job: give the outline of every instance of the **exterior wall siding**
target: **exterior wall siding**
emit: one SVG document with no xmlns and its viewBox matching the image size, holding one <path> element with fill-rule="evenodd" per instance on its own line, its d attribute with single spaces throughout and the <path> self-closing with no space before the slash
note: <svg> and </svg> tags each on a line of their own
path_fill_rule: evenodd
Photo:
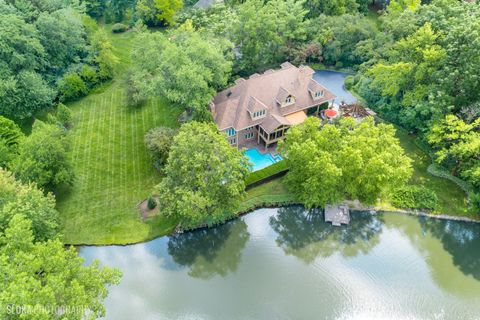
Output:
<svg viewBox="0 0 480 320">
<path fill-rule="evenodd" d="M 250 129 L 252 130 L 242 130 L 238 132 L 239 136 L 239 145 L 241 145 L 249 141 L 256 141 L 257 137 L 257 130 L 254 128 Z M 244 137 L 248 134 L 252 134 L 254 135 L 250 138 L 248 138 Z"/>
</svg>

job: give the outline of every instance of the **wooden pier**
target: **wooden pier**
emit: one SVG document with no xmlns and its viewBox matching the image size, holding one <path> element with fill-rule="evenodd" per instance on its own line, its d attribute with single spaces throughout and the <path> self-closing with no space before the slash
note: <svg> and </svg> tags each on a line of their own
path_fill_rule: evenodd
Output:
<svg viewBox="0 0 480 320">
<path fill-rule="evenodd" d="M 344 205 L 334 205 L 332 206 L 327 204 L 325 208 L 325 222 L 331 222 L 333 226 L 340 226 L 343 224 L 349 224 L 350 220 L 350 215 L 348 206 Z"/>
</svg>

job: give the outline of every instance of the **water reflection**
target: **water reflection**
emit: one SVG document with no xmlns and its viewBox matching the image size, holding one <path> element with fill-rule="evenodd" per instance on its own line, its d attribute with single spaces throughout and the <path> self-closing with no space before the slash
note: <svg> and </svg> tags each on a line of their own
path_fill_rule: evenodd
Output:
<svg viewBox="0 0 480 320">
<path fill-rule="evenodd" d="M 424 218 L 420 220 L 421 226 L 433 234 L 432 235 L 441 241 L 443 248 L 451 254 L 454 265 L 460 269 L 464 274 L 473 276 L 475 279 L 480 280 L 480 229 L 477 224 L 453 221 L 445 221 L 434 219 L 426 219 Z"/>
<path fill-rule="evenodd" d="M 278 246 L 282 247 L 286 254 L 294 255 L 308 264 L 314 261 L 317 256 L 327 257 L 337 252 L 341 253 L 344 257 L 353 257 L 361 253 L 366 254 L 379 243 L 379 235 L 382 229 L 383 219 L 381 215 L 374 215 L 366 213 L 356 212 L 349 225 L 340 227 L 334 227 L 330 224 L 324 222 L 323 211 L 317 209 L 307 210 L 299 206 L 293 206 L 278 209 L 278 214 L 270 218 L 270 225 L 277 234 L 276 242 Z"/>
<path fill-rule="evenodd" d="M 236 220 L 214 228 L 198 230 L 177 235 L 170 237 L 168 244 L 168 252 L 176 263 L 184 267 L 188 267 L 190 276 L 203 279 L 209 279 L 217 275 L 224 277 L 230 273 L 236 271 L 241 259 L 241 252 L 244 248 L 250 236 L 248 232 L 246 223 L 242 220 Z"/>
</svg>

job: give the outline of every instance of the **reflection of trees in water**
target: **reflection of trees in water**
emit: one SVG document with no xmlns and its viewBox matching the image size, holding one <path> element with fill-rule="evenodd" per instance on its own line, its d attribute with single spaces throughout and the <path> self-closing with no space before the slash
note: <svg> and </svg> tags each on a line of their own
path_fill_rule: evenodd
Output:
<svg viewBox="0 0 480 320">
<path fill-rule="evenodd" d="M 327 257 L 336 252 L 340 252 L 344 256 L 351 257 L 355 256 L 361 252 L 365 254 L 371 249 L 379 243 L 379 235 L 382 229 L 383 221 L 382 216 L 365 213 L 354 213 L 349 226 L 334 227 L 330 224 L 324 222 L 324 217 L 322 211 L 318 210 L 306 210 L 304 207 L 294 206 L 292 207 L 280 208 L 276 216 L 271 217 L 270 224 L 278 235 L 276 241 L 279 246 L 282 247 L 286 254 L 292 254 L 307 263 L 313 262 L 317 256 Z"/>
<path fill-rule="evenodd" d="M 216 275 L 224 277 L 230 272 L 234 272 L 237 268 L 241 260 L 241 252 L 250 236 L 247 230 L 247 226 L 243 220 L 236 220 L 214 228 L 207 228 L 173 236 L 169 239 L 168 246 L 168 252 L 176 263 L 189 268 L 189 275 L 196 278 L 209 279 Z"/>
<path fill-rule="evenodd" d="M 456 266 L 465 274 L 473 276 L 475 279 L 480 280 L 480 224 L 434 219 L 429 219 L 421 218 L 420 222 L 423 228 L 429 231 L 442 242 L 444 249 L 452 255 L 454 265 Z"/>
</svg>

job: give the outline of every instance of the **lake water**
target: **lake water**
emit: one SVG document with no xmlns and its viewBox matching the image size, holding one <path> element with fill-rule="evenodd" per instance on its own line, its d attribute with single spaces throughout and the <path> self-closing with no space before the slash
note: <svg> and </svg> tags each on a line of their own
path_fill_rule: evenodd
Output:
<svg viewBox="0 0 480 320">
<path fill-rule="evenodd" d="M 297 319 L 480 319 L 480 225 L 467 223 L 423 218 L 392 213 L 376 214 L 353 212 L 351 225 L 336 228 L 324 223 L 322 213 L 296 206 L 277 209 L 261 209 L 217 228 L 201 230 L 170 237 L 163 237 L 147 243 L 129 246 L 83 247 L 79 253 L 89 262 L 97 258 L 103 264 L 120 268 L 123 272 L 122 284 L 112 288 L 106 301 L 107 319 Z"/>
</svg>

